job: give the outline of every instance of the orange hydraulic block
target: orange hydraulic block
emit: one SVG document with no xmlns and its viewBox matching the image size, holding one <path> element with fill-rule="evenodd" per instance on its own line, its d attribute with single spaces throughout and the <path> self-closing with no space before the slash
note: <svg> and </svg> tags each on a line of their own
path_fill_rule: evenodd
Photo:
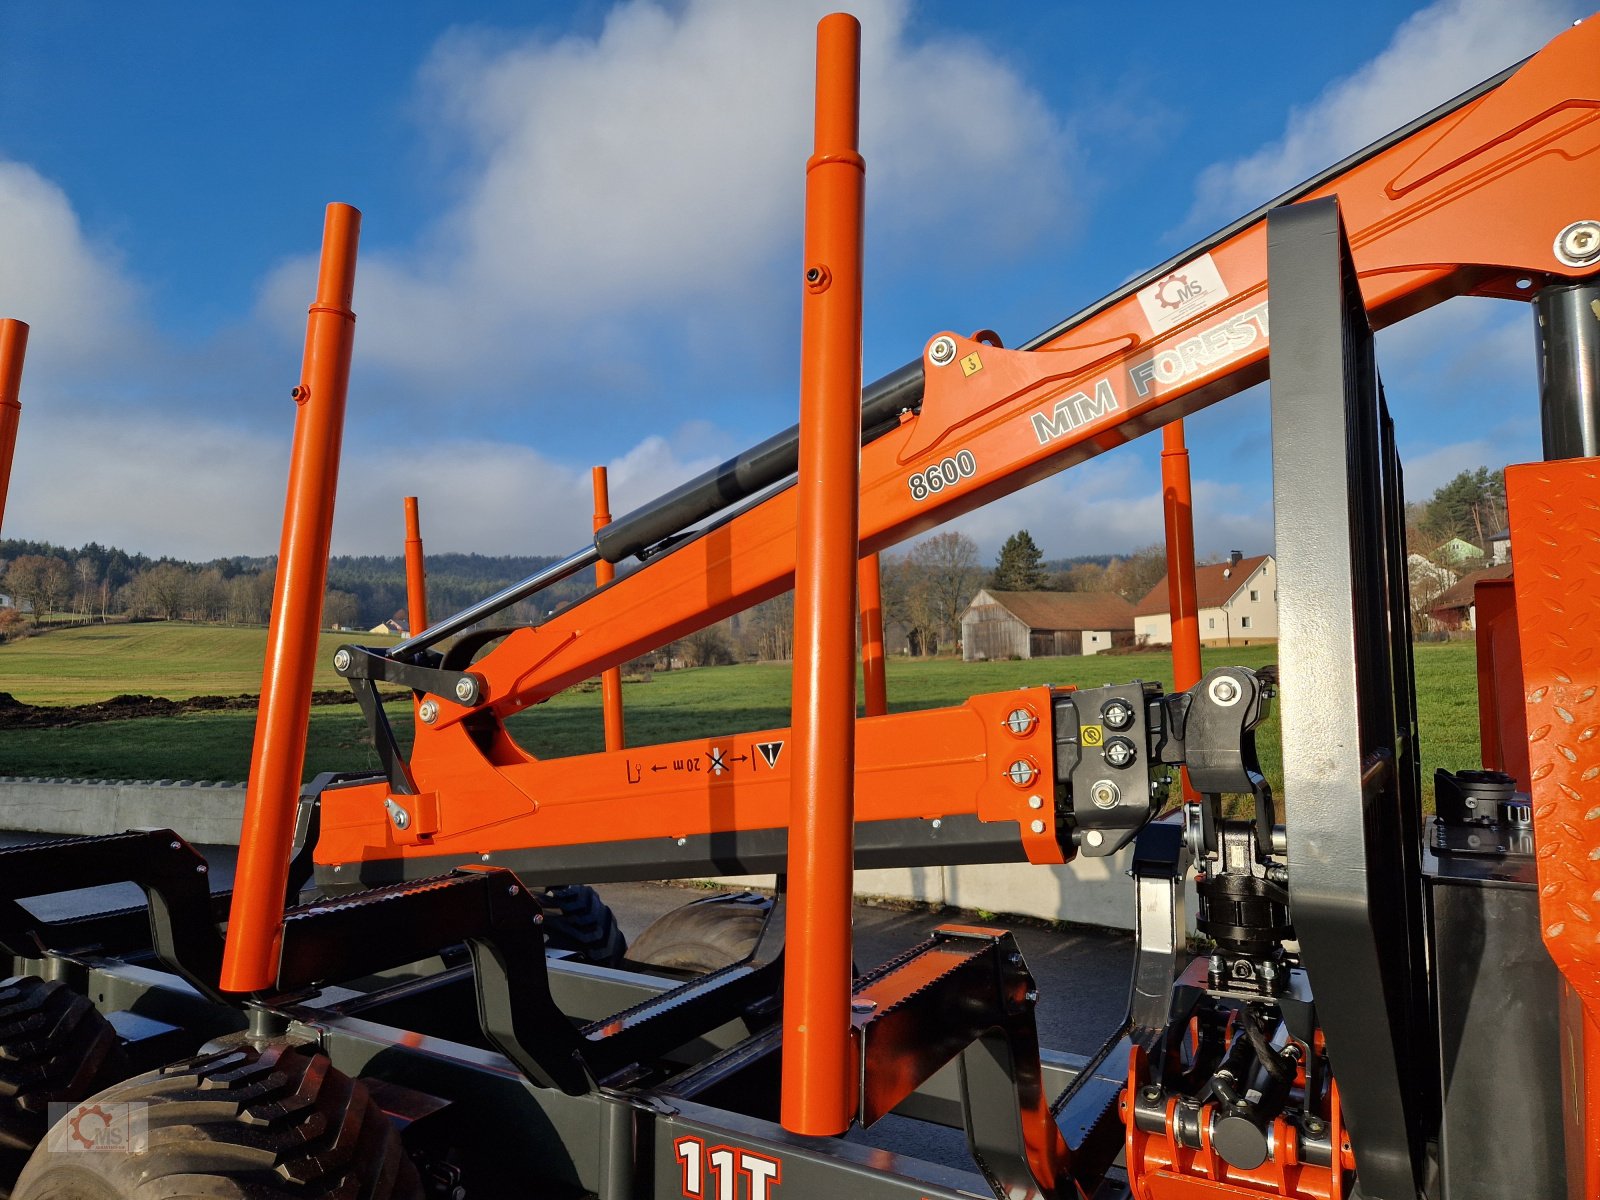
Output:
<svg viewBox="0 0 1600 1200">
<path fill-rule="evenodd" d="M 620 667 L 611 667 L 601 673 L 604 732 L 606 751 L 615 751 L 624 748 L 625 743 L 621 672 Z M 592 468 L 592 481 L 594 500 L 593 528 L 596 533 L 611 523 L 607 469 L 598 465 Z M 616 573 L 614 564 L 601 558 L 595 565 L 597 586 L 603 587 L 613 581 Z"/>
<path fill-rule="evenodd" d="M 29 325 L 14 319 L 0 319 L 0 529 L 2 527 L 21 409 L 19 398 L 21 377 L 29 329 Z"/>
<path fill-rule="evenodd" d="M 310 308 L 300 384 L 292 390 L 297 412 L 268 643 L 221 980 L 223 991 L 244 992 L 272 987 L 276 979 L 289 861 L 304 760 L 314 666 L 326 580 L 355 318 L 351 306 L 361 213 L 349 205 L 333 204 L 327 208 L 316 297 Z"/>
<path fill-rule="evenodd" d="M 850 1021 L 855 691 L 856 579 L 858 556 L 864 164 L 858 152 L 860 25 L 852 16 L 831 13 L 818 26 L 815 150 L 807 165 L 804 301 L 802 311 L 801 411 L 797 503 L 795 660 L 793 702 L 795 749 L 791 794 L 782 1061 L 781 1120 L 786 1129 L 809 1136 L 843 1133 L 856 1112 L 855 1053 Z"/>
<path fill-rule="evenodd" d="M 858 581 L 864 705 L 864 716 L 879 716 L 887 713 L 886 676 L 884 653 L 884 634 L 881 591 L 881 575 L 879 555 L 874 553 L 862 557 L 859 564 Z"/>
<path fill-rule="evenodd" d="M 1185 443 L 1183 422 L 1179 420 L 1164 426 L 1161 458 L 1170 619 L 1170 638 L 1175 690 L 1183 691 L 1197 684 L 1203 674 L 1199 631 L 1191 482 L 1188 451 Z M 1198 799 L 1185 769 L 1182 774 L 1185 799 L 1192 801 Z"/>
<path fill-rule="evenodd" d="M 427 609 L 425 561 L 421 536 L 417 497 L 404 497 L 406 532 L 404 547 L 407 589 L 408 635 L 414 635 L 427 628 Z"/>
<path fill-rule="evenodd" d="M 1595 820 L 1595 780 L 1600 773 L 1600 697 L 1600 590 L 1594 586 L 1600 555 L 1600 458 L 1575 458 L 1506 468 L 1506 483 L 1511 534 L 1516 551 L 1514 580 L 1531 790 L 1543 940 L 1570 990 L 1562 1005 L 1562 1066 L 1571 1195 L 1600 1196 L 1600 940 L 1595 936 L 1600 900 L 1600 821 Z"/>
</svg>

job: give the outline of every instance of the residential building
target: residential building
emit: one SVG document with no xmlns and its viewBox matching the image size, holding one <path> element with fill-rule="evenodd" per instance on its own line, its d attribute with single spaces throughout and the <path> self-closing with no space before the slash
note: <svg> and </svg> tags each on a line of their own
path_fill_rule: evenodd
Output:
<svg viewBox="0 0 1600 1200">
<path fill-rule="evenodd" d="M 1435 561 L 1453 566 L 1465 566 L 1471 568 L 1482 564 L 1485 558 L 1484 551 L 1472 543 L 1458 537 L 1454 537 L 1435 548 L 1430 557 Z"/>
<path fill-rule="evenodd" d="M 1127 645 L 1133 641 L 1133 605 L 1112 592 L 1013 592 L 980 589 L 961 618 L 961 636 L 964 661 L 1099 654 L 1115 645 Z"/>
<path fill-rule="evenodd" d="M 1200 638 L 1203 645 L 1247 645 L 1262 642 L 1275 642 L 1278 636 L 1276 565 L 1272 555 L 1245 556 L 1235 550 L 1227 562 L 1197 567 L 1196 576 L 1197 600 Z M 1169 644 L 1172 638 L 1168 581 L 1166 576 L 1142 598 L 1134 610 L 1135 640 L 1140 644 Z"/>
<path fill-rule="evenodd" d="M 1433 601 L 1429 614 L 1437 627 L 1448 630 L 1470 630 L 1475 628 L 1475 590 L 1478 583 L 1485 580 L 1496 580 L 1512 578 L 1512 566 L 1508 563 L 1468 573 Z"/>
</svg>

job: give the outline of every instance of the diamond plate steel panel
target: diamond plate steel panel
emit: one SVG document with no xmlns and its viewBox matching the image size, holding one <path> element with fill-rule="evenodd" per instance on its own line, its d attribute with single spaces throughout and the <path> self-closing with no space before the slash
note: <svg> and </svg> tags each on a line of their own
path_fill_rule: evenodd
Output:
<svg viewBox="0 0 1600 1200">
<path fill-rule="evenodd" d="M 1600 458 L 1514 466 L 1506 474 L 1516 567 L 1515 582 L 1522 656 L 1543 934 L 1553 959 L 1591 1009 L 1600 1001 L 1600 752 Z"/>
</svg>

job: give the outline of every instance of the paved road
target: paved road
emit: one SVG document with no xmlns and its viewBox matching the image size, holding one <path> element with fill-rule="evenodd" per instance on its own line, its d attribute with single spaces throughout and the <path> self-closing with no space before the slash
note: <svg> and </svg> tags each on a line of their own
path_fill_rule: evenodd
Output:
<svg viewBox="0 0 1600 1200">
<path fill-rule="evenodd" d="M 1130 934 L 1081 927 L 1059 930 L 1017 925 L 1012 929 L 1039 986 L 1038 1022 L 1043 1046 L 1083 1055 L 1095 1050 L 1126 1009 L 1133 947 Z M 923 940 L 931 929 L 942 923 L 997 925 L 1003 922 L 957 911 L 939 914 L 857 903 L 853 915 L 856 961 L 863 970 L 883 962 Z M 961 1134 L 891 1117 L 869 1131 L 856 1131 L 850 1138 L 970 1170 Z M 630 942 L 659 916 L 705 893 L 669 883 L 605 884 L 598 889 L 613 910 Z M 141 894 L 133 885 L 116 885 L 28 901 L 28 907 L 43 916 L 52 917 L 141 902 Z M 236 851 L 232 846 L 199 847 L 210 863 L 213 889 L 231 887 Z M 0 847 L 38 840 L 43 835 L 0 832 Z"/>
</svg>

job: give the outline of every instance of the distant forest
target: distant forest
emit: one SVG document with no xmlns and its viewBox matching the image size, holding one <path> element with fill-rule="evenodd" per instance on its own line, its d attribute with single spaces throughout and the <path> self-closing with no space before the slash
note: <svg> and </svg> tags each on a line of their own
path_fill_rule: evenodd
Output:
<svg viewBox="0 0 1600 1200">
<path fill-rule="evenodd" d="M 235 557 L 196 562 L 165 557 L 156 559 L 93 543 L 72 548 L 41 542 L 0 539 L 0 591 L 36 613 L 101 619 L 111 616 L 264 624 L 269 614 L 276 562 L 274 557 Z M 323 624 L 369 629 L 404 611 L 406 601 L 404 560 L 398 556 L 336 556 L 330 560 Z M 447 553 L 427 557 L 427 579 L 430 614 L 444 616 L 531 574 L 557 560 L 548 556 L 494 556 Z M 595 587 L 592 569 L 556 585 L 510 611 L 510 620 L 532 624 Z"/>
</svg>

